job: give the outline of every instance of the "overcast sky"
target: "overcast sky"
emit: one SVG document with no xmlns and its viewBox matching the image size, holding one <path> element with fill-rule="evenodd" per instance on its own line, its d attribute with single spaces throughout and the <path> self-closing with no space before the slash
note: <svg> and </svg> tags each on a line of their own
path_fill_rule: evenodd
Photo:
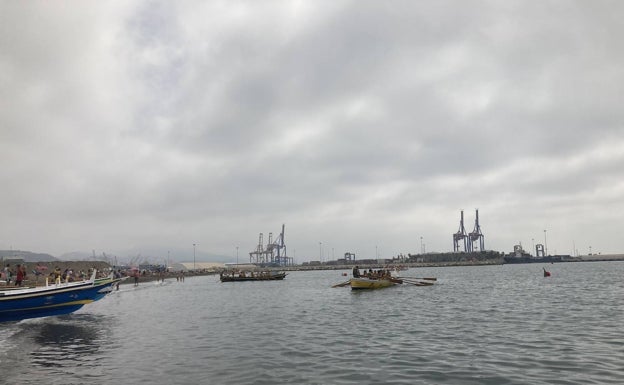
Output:
<svg viewBox="0 0 624 385">
<path fill-rule="evenodd" d="M 528 249 L 546 240 L 549 253 L 574 254 L 574 244 L 580 253 L 624 253 L 624 48 L 624 1 L 230 1 L 163 1 L 4 1 L 0 2 L 0 247 L 61 255 L 73 251 L 156 257 L 192 261 L 194 242 L 199 261 L 212 255 L 234 258 L 238 245 L 240 260 L 247 260 L 261 232 L 278 234 L 284 222 L 289 255 L 298 261 L 338 258 L 348 251 L 362 259 L 420 252 L 420 236 L 427 251 L 452 252 L 452 234 L 458 230 L 461 209 L 465 211 L 465 230 L 472 231 L 477 207 L 487 249 L 509 252 L 520 242 Z"/>
</svg>

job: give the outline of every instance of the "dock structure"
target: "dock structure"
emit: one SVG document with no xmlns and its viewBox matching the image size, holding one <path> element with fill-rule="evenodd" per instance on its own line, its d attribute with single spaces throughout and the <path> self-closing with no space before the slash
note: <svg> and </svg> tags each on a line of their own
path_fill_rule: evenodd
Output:
<svg viewBox="0 0 624 385">
<path fill-rule="evenodd" d="M 266 246 L 263 243 L 263 233 L 259 233 L 259 240 L 255 250 L 254 250 L 249 253 L 250 257 L 250 263 L 262 265 L 267 265 L 288 266 L 293 264 L 293 258 L 287 256 L 287 251 L 284 238 L 285 226 L 283 223 L 281 232 L 275 240 L 273 240 L 273 234 L 271 231 L 268 236 L 268 240 Z"/>
<path fill-rule="evenodd" d="M 546 256 L 544 244 L 536 244 L 535 247 L 535 256 L 538 257 L 544 257 Z"/>
</svg>

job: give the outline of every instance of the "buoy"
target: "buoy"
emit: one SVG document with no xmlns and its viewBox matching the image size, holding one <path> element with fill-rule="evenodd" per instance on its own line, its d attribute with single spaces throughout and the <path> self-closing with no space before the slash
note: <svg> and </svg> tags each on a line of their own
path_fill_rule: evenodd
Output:
<svg viewBox="0 0 624 385">
<path fill-rule="evenodd" d="M 347 276 L 347 274 L 348 273 L 344 272 L 343 271 L 342 276 Z"/>
<path fill-rule="evenodd" d="M 552 274 L 544 269 L 546 268 L 543 268 L 544 272 L 544 277 L 550 277 L 551 275 Z"/>
</svg>

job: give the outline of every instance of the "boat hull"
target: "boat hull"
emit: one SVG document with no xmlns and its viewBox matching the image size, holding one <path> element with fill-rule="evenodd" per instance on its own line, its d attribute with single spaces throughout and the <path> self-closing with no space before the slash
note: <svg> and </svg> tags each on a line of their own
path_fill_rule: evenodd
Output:
<svg viewBox="0 0 624 385">
<path fill-rule="evenodd" d="M 278 280 L 282 280 L 286 277 L 286 273 L 280 272 L 282 273 L 274 273 L 263 275 L 258 275 L 253 277 L 249 276 L 244 276 L 244 277 L 233 275 L 235 276 L 227 275 L 221 275 L 220 278 L 221 282 L 228 282 L 251 281 L 257 281 Z"/>
<path fill-rule="evenodd" d="M 352 278 L 350 281 L 350 285 L 352 290 L 362 290 L 379 289 L 393 286 L 397 283 L 387 279 L 380 279 L 358 278 Z"/>
<path fill-rule="evenodd" d="M 68 314 L 76 311 L 86 304 L 99 300 L 112 291 L 112 286 L 120 281 L 116 279 L 101 279 L 97 281 L 87 281 L 54 285 L 43 287 L 9 290 L 0 292 L 0 322 L 15 321 L 25 319 Z"/>
</svg>

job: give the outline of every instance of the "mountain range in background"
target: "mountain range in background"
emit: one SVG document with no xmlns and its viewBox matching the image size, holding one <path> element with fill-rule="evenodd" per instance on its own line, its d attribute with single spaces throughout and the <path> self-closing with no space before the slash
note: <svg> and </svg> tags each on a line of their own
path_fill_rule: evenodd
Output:
<svg viewBox="0 0 624 385">
<path fill-rule="evenodd" d="M 0 259 L 8 260 L 15 259 L 20 259 L 27 263 L 42 262 L 67 261 L 105 261 L 112 265 L 123 264 L 163 264 L 166 262 L 190 262 L 194 260 L 193 251 L 184 250 L 182 251 L 175 250 L 168 253 L 158 250 L 126 251 L 121 256 L 110 253 L 102 252 L 98 253 L 94 251 L 91 252 L 77 251 L 65 253 L 57 257 L 51 255 L 46 253 L 37 253 L 21 250 L 0 250 Z M 200 252 L 196 252 L 195 259 L 198 262 L 234 262 L 235 258 L 231 257 Z"/>
<path fill-rule="evenodd" d="M 0 250 L 0 258 L 7 260 L 16 259 L 20 259 L 26 262 L 32 263 L 33 262 L 53 262 L 59 260 L 53 256 L 49 254 L 43 253 L 34 253 L 29 251 L 15 250 Z"/>
</svg>

